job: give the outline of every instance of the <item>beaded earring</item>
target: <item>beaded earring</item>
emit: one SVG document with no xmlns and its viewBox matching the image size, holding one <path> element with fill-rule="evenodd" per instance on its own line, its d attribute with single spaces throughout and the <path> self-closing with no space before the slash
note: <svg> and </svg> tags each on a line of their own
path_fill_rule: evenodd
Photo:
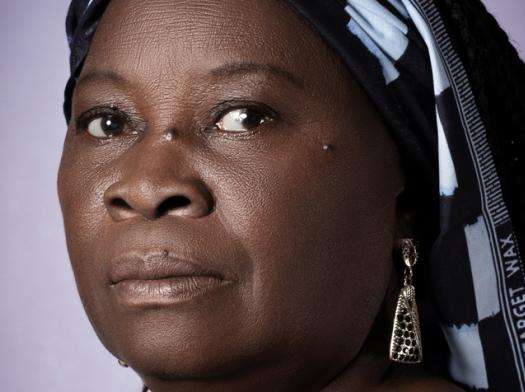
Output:
<svg viewBox="0 0 525 392">
<path fill-rule="evenodd" d="M 405 265 L 404 276 L 404 284 L 399 295 L 396 308 L 392 334 L 390 344 L 390 351 L 389 356 L 390 360 L 397 362 L 410 364 L 422 362 L 422 345 L 419 320 L 415 294 L 415 289 L 413 285 L 413 268 L 417 261 L 417 251 L 412 239 L 403 239 L 401 253 Z"/>
</svg>

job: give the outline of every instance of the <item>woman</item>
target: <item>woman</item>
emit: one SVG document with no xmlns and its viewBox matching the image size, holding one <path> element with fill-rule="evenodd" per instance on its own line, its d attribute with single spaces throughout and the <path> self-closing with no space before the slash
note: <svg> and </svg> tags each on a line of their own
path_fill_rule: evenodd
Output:
<svg viewBox="0 0 525 392">
<path fill-rule="evenodd" d="M 520 336 L 523 275 L 516 237 L 523 225 L 523 175 L 519 159 L 523 151 L 523 99 L 518 92 L 525 68 L 505 36 L 478 1 L 385 0 L 321 1 L 233 0 L 185 1 L 94 0 L 72 2 L 67 22 L 72 70 L 64 105 L 68 128 L 58 179 L 58 190 L 76 283 L 89 319 L 103 344 L 124 365 L 133 368 L 151 391 L 395 391 L 525 390 Z"/>
</svg>

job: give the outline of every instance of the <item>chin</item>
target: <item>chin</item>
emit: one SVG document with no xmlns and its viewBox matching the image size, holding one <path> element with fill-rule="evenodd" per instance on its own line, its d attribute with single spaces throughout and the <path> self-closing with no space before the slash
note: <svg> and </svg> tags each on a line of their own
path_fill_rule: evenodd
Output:
<svg viewBox="0 0 525 392">
<path fill-rule="evenodd" d="M 104 311 L 94 312 L 103 316 L 90 318 L 103 345 L 116 357 L 121 359 L 142 376 L 164 379 L 180 379 L 207 378 L 239 371 L 248 363 L 252 363 L 265 354 L 260 352 L 263 347 L 271 347 L 268 337 L 259 334 L 260 326 L 257 322 L 248 322 L 252 319 L 242 306 L 223 303 L 221 307 L 213 301 L 204 302 L 199 304 L 189 303 L 184 306 L 116 307 L 110 311 L 106 306 Z"/>
<path fill-rule="evenodd" d="M 141 375 L 167 380 L 203 378 L 222 376 L 239 371 L 248 363 L 252 363 L 262 354 L 256 351 L 249 348 L 264 346 L 245 339 L 243 332 L 228 326 L 223 326 L 216 324 L 213 328 L 205 324 L 198 325 L 198 321 L 193 322 L 185 325 L 181 325 L 164 317 L 157 317 L 154 322 L 152 319 L 133 325 L 129 325 L 122 335 L 117 337 L 118 343 L 117 351 L 127 364 Z"/>
</svg>

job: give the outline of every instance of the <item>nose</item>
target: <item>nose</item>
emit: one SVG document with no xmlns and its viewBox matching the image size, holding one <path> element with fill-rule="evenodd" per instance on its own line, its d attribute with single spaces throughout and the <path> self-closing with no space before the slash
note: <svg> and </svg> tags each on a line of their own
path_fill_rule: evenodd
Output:
<svg viewBox="0 0 525 392">
<path fill-rule="evenodd" d="M 202 217 L 210 213 L 213 209 L 214 201 L 212 195 L 202 181 L 194 177 L 178 175 L 183 173 L 173 168 L 178 164 L 166 154 L 157 152 L 156 154 L 143 153 L 141 163 L 135 159 L 124 172 L 123 177 L 117 182 L 108 187 L 103 195 L 104 204 L 109 214 L 115 221 L 119 221 L 140 216 L 150 220 L 156 219 L 166 215 L 196 218 Z"/>
<path fill-rule="evenodd" d="M 145 179 L 141 180 L 123 181 L 111 185 L 104 194 L 104 203 L 111 217 L 117 221 L 140 216 L 150 220 L 156 219 L 166 215 L 197 218 L 205 216 L 211 212 L 213 204 L 211 196 L 199 182 L 185 181 L 179 181 L 175 183 L 154 183 L 150 180 Z"/>
</svg>

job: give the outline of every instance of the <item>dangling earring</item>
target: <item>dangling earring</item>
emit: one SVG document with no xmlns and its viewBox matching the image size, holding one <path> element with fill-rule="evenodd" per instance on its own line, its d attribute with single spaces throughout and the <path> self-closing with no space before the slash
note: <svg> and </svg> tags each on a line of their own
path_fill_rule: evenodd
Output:
<svg viewBox="0 0 525 392">
<path fill-rule="evenodd" d="M 120 359 L 118 359 L 118 364 L 123 367 L 129 367 L 129 365 L 127 363 Z"/>
<path fill-rule="evenodd" d="M 413 278 L 413 268 L 417 261 L 417 251 L 412 239 L 402 239 L 402 257 L 405 265 L 404 276 L 404 285 L 398 298 L 390 344 L 390 360 L 403 363 L 417 363 L 422 362 L 422 344 L 420 330 L 419 319 L 415 295 L 415 289 L 412 284 Z"/>
</svg>

